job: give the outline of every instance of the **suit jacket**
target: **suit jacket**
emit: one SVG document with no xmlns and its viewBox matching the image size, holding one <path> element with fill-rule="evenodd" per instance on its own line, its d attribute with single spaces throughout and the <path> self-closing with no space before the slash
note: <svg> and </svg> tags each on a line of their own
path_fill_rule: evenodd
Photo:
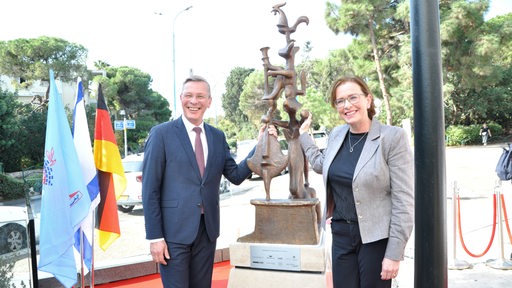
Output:
<svg viewBox="0 0 512 288">
<path fill-rule="evenodd" d="M 412 231 L 414 222 L 414 164 L 412 151 L 405 130 L 394 126 L 382 125 L 378 120 L 373 119 L 363 150 L 355 168 L 352 185 L 361 237 L 363 243 L 373 242 L 385 238 L 389 238 L 385 257 L 394 260 L 403 260 L 405 247 Z M 307 158 L 315 172 L 322 173 L 325 186 L 327 199 L 324 211 L 324 217 L 331 217 L 334 207 L 334 202 L 332 192 L 329 188 L 327 173 L 332 162 L 340 149 L 349 129 L 348 125 L 337 126 L 330 134 L 327 147 L 323 153 L 316 147 L 312 139 L 305 132 L 299 137 Z"/>
<path fill-rule="evenodd" d="M 237 186 L 252 173 L 248 167 L 245 160 L 238 165 L 232 157 L 224 133 L 210 125 L 204 123 L 204 132 L 207 139 L 208 153 L 204 175 L 201 177 L 191 142 L 181 117 L 173 121 L 160 124 L 151 129 L 145 146 L 143 166 L 142 195 L 147 239 L 165 238 L 166 241 L 183 244 L 189 244 L 193 242 L 197 233 L 201 217 L 201 205 L 204 205 L 204 219 L 209 238 L 212 242 L 218 238 L 220 228 L 219 187 L 222 175 Z"/>
</svg>

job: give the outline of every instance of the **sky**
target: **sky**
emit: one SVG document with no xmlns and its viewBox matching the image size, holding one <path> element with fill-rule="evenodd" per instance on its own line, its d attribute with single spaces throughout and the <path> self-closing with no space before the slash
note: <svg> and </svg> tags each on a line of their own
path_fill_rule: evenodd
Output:
<svg viewBox="0 0 512 288">
<path fill-rule="evenodd" d="M 0 12 L 0 40 L 4 41 L 20 38 L 36 38 L 42 36 L 58 37 L 70 42 L 82 45 L 88 50 L 88 69 L 94 69 L 93 63 L 100 60 L 116 67 L 123 66 L 135 67 L 153 77 L 152 88 L 166 98 L 173 110 L 174 93 L 173 84 L 176 80 L 177 114 L 181 114 L 179 95 L 183 80 L 192 73 L 203 76 L 209 81 L 212 89 L 213 102 L 205 117 L 212 117 L 222 113 L 221 99 L 226 79 L 233 68 L 238 67 L 262 69 L 261 53 L 260 48 L 269 47 L 270 62 L 275 65 L 284 65 L 284 59 L 277 55 L 277 51 L 286 45 L 285 36 L 277 31 L 279 16 L 271 13 L 273 6 L 286 0 L 98 0 L 3 0 Z M 301 23 L 291 37 L 301 49 L 307 40 L 312 44 L 311 58 L 324 58 L 330 51 L 346 47 L 351 41 L 348 35 L 335 35 L 327 26 L 324 19 L 325 1 L 288 0 L 282 9 L 288 18 L 289 27 L 293 25 L 299 16 L 309 17 L 309 24 Z M 512 0 L 493 0 L 491 10 L 487 17 L 512 12 Z M 176 77 L 173 77 L 173 33 L 174 37 Z M 300 63 L 301 55 L 301 50 L 296 54 L 296 63 Z"/>
</svg>

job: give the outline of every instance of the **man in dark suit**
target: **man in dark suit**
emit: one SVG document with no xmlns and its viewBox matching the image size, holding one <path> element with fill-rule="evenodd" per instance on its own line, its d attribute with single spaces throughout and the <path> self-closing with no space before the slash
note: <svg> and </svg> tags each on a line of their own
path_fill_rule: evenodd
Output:
<svg viewBox="0 0 512 288">
<path fill-rule="evenodd" d="M 203 116 L 212 103 L 209 84 L 203 77 L 191 76 L 185 80 L 180 98 L 182 104 L 183 116 L 175 120 L 157 125 L 150 130 L 144 153 L 142 190 L 146 233 L 146 237 L 150 242 L 150 249 L 153 261 L 160 264 L 160 273 L 164 287 L 187 287 L 207 288 L 211 287 L 211 283 L 216 245 L 220 230 L 219 187 L 222 175 L 237 186 L 252 174 L 245 160 L 237 164 L 230 154 L 230 150 L 223 132 L 203 122 Z M 275 127 L 271 127 L 269 134 L 277 135 Z M 194 127 L 198 127 L 202 130 L 198 134 Z M 196 161 L 196 153 L 201 159 Z M 201 141 L 195 138 L 199 134 Z M 252 156 L 253 150 L 248 157 Z"/>
</svg>

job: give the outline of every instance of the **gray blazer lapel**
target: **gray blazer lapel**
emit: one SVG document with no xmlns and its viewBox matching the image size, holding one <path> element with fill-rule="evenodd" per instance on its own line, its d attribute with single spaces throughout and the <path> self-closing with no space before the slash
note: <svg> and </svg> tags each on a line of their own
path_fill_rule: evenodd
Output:
<svg viewBox="0 0 512 288">
<path fill-rule="evenodd" d="M 368 162 L 373 156 L 377 150 L 380 145 L 380 141 L 377 140 L 380 136 L 380 123 L 377 119 L 373 119 L 367 138 L 365 141 L 360 157 L 355 168 L 353 179 L 354 181 L 361 170 Z"/>
</svg>

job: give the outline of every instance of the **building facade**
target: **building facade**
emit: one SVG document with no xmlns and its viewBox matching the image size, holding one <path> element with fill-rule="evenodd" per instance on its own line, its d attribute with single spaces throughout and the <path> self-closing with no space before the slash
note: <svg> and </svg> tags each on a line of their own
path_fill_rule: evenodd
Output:
<svg viewBox="0 0 512 288">
<path fill-rule="evenodd" d="M 4 75 L 0 75 L 0 87 L 2 90 L 17 94 L 19 102 L 26 104 L 40 105 L 45 101 L 47 92 L 49 85 L 49 81 L 35 80 L 29 85 L 23 85 L 24 83 L 23 79 L 14 77 L 9 77 Z M 57 79 L 55 81 L 65 107 L 72 110 L 74 105 L 77 87 L 77 82 L 63 82 Z M 85 102 L 89 104 L 89 91 L 84 91 Z"/>
</svg>

